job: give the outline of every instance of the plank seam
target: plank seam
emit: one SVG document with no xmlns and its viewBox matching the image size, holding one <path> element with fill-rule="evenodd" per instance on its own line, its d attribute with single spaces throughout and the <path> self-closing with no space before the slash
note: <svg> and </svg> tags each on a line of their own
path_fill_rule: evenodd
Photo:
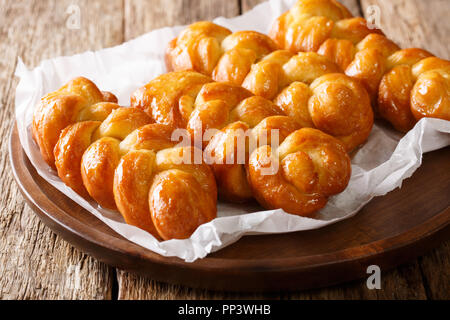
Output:
<svg viewBox="0 0 450 320">
<path fill-rule="evenodd" d="M 117 268 L 112 267 L 112 272 L 111 295 L 111 300 L 118 300 L 119 294 L 119 286 Z"/>
<path fill-rule="evenodd" d="M 357 0 L 358 10 L 359 14 L 361 17 L 365 17 L 364 14 L 361 1 L 363 0 Z"/>
<path fill-rule="evenodd" d="M 122 0 L 122 32 L 122 40 L 121 38 L 122 43 L 125 42 L 126 32 L 125 27 L 126 23 L 125 19 L 125 5 L 126 7 L 125 1 L 127 0 Z"/>
<path fill-rule="evenodd" d="M 422 282 L 427 300 L 433 300 L 433 296 L 431 290 L 428 280 L 423 270 L 422 265 L 423 261 L 423 257 L 422 256 L 418 258 L 418 265 L 420 273 L 422 280 Z M 430 255 L 433 252 L 429 252 Z"/>
</svg>

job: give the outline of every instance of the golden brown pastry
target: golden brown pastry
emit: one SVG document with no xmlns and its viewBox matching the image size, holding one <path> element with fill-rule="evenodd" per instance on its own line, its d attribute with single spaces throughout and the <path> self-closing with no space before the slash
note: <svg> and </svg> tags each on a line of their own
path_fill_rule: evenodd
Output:
<svg viewBox="0 0 450 320">
<path fill-rule="evenodd" d="M 121 142 L 130 134 L 135 130 L 151 122 L 150 118 L 141 110 L 133 108 L 118 108 L 111 113 L 106 120 L 102 122 L 98 129 L 92 136 L 92 142 L 84 152 L 81 160 L 81 174 L 83 183 L 91 197 L 98 202 L 101 206 L 111 209 L 116 209 L 113 192 L 113 185 L 114 173 L 122 155 L 128 151 Z M 61 145 L 61 154 L 70 154 L 69 145 Z"/>
<path fill-rule="evenodd" d="M 72 80 L 58 90 L 44 96 L 37 107 L 33 117 L 32 130 L 33 137 L 39 146 L 44 160 L 54 168 L 54 159 L 53 150 L 59 138 L 60 132 L 72 123 L 89 120 L 94 120 L 103 121 L 109 114 L 113 110 L 119 107 L 116 103 L 117 99 L 113 94 L 100 91 L 94 83 L 84 77 L 80 77 Z"/>
<path fill-rule="evenodd" d="M 424 117 L 430 117 L 450 120 L 450 61 L 445 60 L 434 57 L 422 58 L 428 56 L 427 52 L 419 49 L 407 49 L 396 52 L 393 56 L 388 58 L 388 61 L 398 57 L 410 56 L 411 55 L 419 58 L 408 61 L 403 61 L 402 65 L 396 61 L 391 65 L 395 65 L 383 77 L 380 83 L 378 95 L 378 110 L 381 116 L 390 121 L 397 130 L 405 132 L 412 128 L 418 120 Z"/>
<path fill-rule="evenodd" d="M 252 191 L 247 181 L 247 176 L 246 167 L 249 155 L 256 147 L 272 143 L 272 136 L 278 140 L 273 143 L 280 143 L 291 133 L 301 127 L 290 117 L 282 115 L 265 117 L 255 127 L 252 122 L 247 123 L 243 121 L 234 122 L 226 126 L 216 133 L 206 147 L 204 154 L 206 162 L 210 164 L 214 172 L 218 186 L 219 194 L 222 199 L 233 202 L 244 202 L 250 200 L 253 196 Z"/>
<path fill-rule="evenodd" d="M 182 128 L 186 126 L 190 113 L 192 112 L 195 99 L 203 85 L 213 81 L 208 77 L 196 72 L 170 72 L 162 75 L 154 79 L 144 86 L 135 91 L 131 97 L 131 106 L 145 111 L 155 122 L 169 125 L 174 128 Z"/>
<path fill-rule="evenodd" d="M 272 102 L 259 96 L 254 96 L 247 90 L 240 86 L 231 83 L 207 82 L 209 78 L 198 73 L 186 71 L 165 74 L 151 81 L 142 88 L 138 89 L 131 99 L 132 105 L 144 110 L 150 115 L 155 115 L 153 120 L 166 124 L 174 129 L 178 128 L 187 129 L 190 141 L 200 138 L 200 143 L 199 147 L 206 148 L 210 154 L 208 161 L 213 169 L 218 185 L 218 189 L 222 198 L 229 201 L 238 202 L 246 201 L 252 197 L 251 192 L 246 181 L 244 165 L 248 157 L 248 150 L 244 144 L 244 161 L 240 163 L 235 162 L 227 163 L 225 158 L 236 154 L 235 146 L 228 150 L 226 144 L 235 138 L 231 135 L 239 128 L 245 142 L 249 138 L 247 130 L 256 127 L 261 127 L 260 123 L 265 119 L 276 116 L 287 118 L 281 109 Z M 291 127 L 295 125 L 296 130 L 300 126 L 291 119 L 285 120 Z M 171 88 L 177 88 L 177 94 L 171 94 Z M 211 162 L 211 157 L 217 157 L 217 161 Z M 206 83 L 201 86 L 196 83 Z M 145 103 L 152 100 L 154 103 Z M 161 101 L 159 97 L 165 97 Z M 280 124 L 280 130 L 284 127 Z"/>
<path fill-rule="evenodd" d="M 313 51 L 325 56 L 336 63 L 347 75 L 359 80 L 366 88 L 371 98 L 373 105 L 382 117 L 388 120 L 398 131 L 409 131 L 421 117 L 433 117 L 450 120 L 449 102 L 449 61 L 433 57 L 430 53 L 422 49 L 412 48 L 402 50 L 393 42 L 384 36 L 380 30 L 368 28 L 366 19 L 358 17 L 353 17 L 347 9 L 336 0 L 298 0 L 293 8 L 278 18 L 272 27 L 270 36 L 280 47 L 294 52 Z"/>
<path fill-rule="evenodd" d="M 344 39 L 354 44 L 360 41 L 366 36 L 372 33 L 381 33 L 380 30 L 369 28 L 365 19 L 358 17 L 353 17 L 349 10 L 343 5 L 336 0 L 298 0 L 294 6 L 275 20 L 268 35 L 277 43 L 280 48 L 284 48 L 293 52 L 301 52 L 318 51 L 323 43 L 329 39 Z"/>
<path fill-rule="evenodd" d="M 203 49 L 212 52 L 201 54 L 181 55 L 185 58 L 189 57 L 198 62 L 188 64 L 193 68 L 186 68 L 209 74 L 203 69 L 195 66 L 202 65 L 198 60 L 205 56 L 215 56 L 216 65 L 211 64 L 210 68 L 213 80 L 242 86 L 255 95 L 260 96 L 279 104 L 287 114 L 298 120 L 300 125 L 319 129 L 342 140 L 349 152 L 366 140 L 371 130 L 373 123 L 370 100 L 365 97 L 364 89 L 359 83 L 344 75 L 336 76 L 332 74 L 343 72 L 339 66 L 327 58 L 312 52 L 295 54 L 287 50 L 275 50 L 276 46 L 268 40 L 267 36 L 252 32 L 241 32 L 233 33 L 229 32 L 226 37 L 214 38 L 222 46 L 211 46 Z M 168 69 L 179 70 L 185 70 L 186 63 L 178 64 L 179 60 L 174 58 L 184 52 L 194 52 L 196 42 L 199 38 L 211 40 L 210 30 L 223 30 L 223 28 L 212 23 L 202 22 L 189 26 L 180 36 L 172 42 L 167 51 L 166 55 L 172 58 L 167 58 Z M 335 116 L 336 112 L 345 111 L 342 117 Z M 216 109 L 222 108 L 216 104 Z M 335 84 L 330 83 L 336 80 Z"/>
<path fill-rule="evenodd" d="M 316 78 L 309 86 L 304 82 L 296 81 L 285 88 L 274 98 L 274 103 L 280 107 L 285 113 L 293 118 L 303 127 L 309 127 L 318 129 L 337 138 L 342 141 L 348 153 L 366 141 L 372 129 L 374 118 L 369 97 L 365 89 L 361 86 L 359 82 L 343 74 L 337 73 L 331 73 Z"/>
<path fill-rule="evenodd" d="M 164 240 L 175 238 L 187 238 L 201 224 L 212 220 L 216 215 L 216 206 L 217 192 L 213 174 L 209 166 L 204 163 L 201 155 L 199 164 L 191 161 L 192 155 L 202 151 L 191 147 L 175 147 L 177 142 L 172 140 L 172 127 L 162 124 L 152 123 L 152 119 L 142 110 L 135 108 L 126 108 L 106 103 L 97 103 L 100 95 L 96 85 L 84 78 L 77 78 L 59 90 L 45 96 L 37 107 L 33 124 L 33 133 L 44 157 L 51 166 L 56 167 L 59 176 L 67 185 L 83 196 L 89 195 L 103 207 L 114 209 L 118 208 L 127 223 L 137 226 Z M 48 136 L 55 140 L 56 129 L 60 130 L 54 146 L 53 163 L 47 153 L 51 146 Z"/>
<path fill-rule="evenodd" d="M 236 202 L 246 201 L 253 197 L 252 188 L 247 180 L 248 157 L 253 150 L 251 142 L 258 141 L 260 146 L 271 144 L 271 132 L 278 129 L 280 144 L 289 134 L 301 128 L 299 121 L 293 117 L 285 116 L 280 108 L 269 100 L 259 96 L 253 96 L 245 89 L 232 83 L 207 82 L 201 88 L 195 83 L 196 89 L 189 93 L 198 92 L 196 96 L 185 96 L 186 90 L 192 88 L 186 80 L 191 77 L 196 79 L 204 77 L 191 71 L 163 74 L 142 88 L 132 97 L 133 105 L 143 109 L 150 115 L 157 115 L 162 119 L 172 119 L 161 114 L 162 110 L 172 115 L 177 114 L 179 126 L 185 126 L 193 136 L 197 130 L 202 137 L 207 129 L 219 129 L 206 146 L 204 154 L 206 163 L 210 164 L 214 172 L 221 197 L 226 200 Z M 345 142 L 347 130 L 359 131 L 360 127 L 352 127 L 352 122 L 363 123 L 362 128 L 366 127 L 371 128 L 373 117 L 367 93 L 358 83 L 342 74 L 330 74 L 315 80 L 311 86 L 303 85 L 307 88 L 304 92 L 310 102 L 311 112 L 324 115 L 317 118 L 324 122 L 319 124 L 326 128 L 334 121 L 333 117 L 341 117 L 342 127 L 333 128 Z M 179 95 L 167 95 L 171 99 L 164 99 L 163 107 L 157 106 L 158 96 L 166 96 L 164 91 L 174 87 L 178 88 Z M 344 177 L 339 185 L 343 190 L 348 182 L 349 168 L 340 166 L 336 171 L 340 170 Z M 332 105 L 333 101 L 327 98 L 335 96 L 335 92 L 343 92 L 340 97 L 342 109 Z M 321 204 L 325 204 L 327 195 L 340 192 L 337 187 L 329 191 L 323 187 L 325 195 L 321 195 Z M 331 169 L 341 164 L 336 162 L 330 150 L 330 157 L 325 157 L 324 162 L 328 161 Z M 361 138 L 357 135 L 350 137 L 350 141 L 347 145 L 336 142 L 340 150 Z M 357 108 L 368 111 L 358 111 L 358 119 L 353 119 L 350 110 Z M 324 112 L 321 108 L 331 105 L 336 112 Z M 154 102 L 150 104 L 140 103 L 144 100 Z M 177 127 L 173 122 L 168 121 L 167 124 Z M 320 136 L 318 129 L 313 131 L 316 135 Z M 303 203 L 304 198 L 298 198 L 299 203 Z M 326 175 L 320 180 L 325 184 Z M 180 113 L 180 109 L 192 111 Z M 309 112 L 307 103 L 303 107 Z M 281 94 L 289 95 L 291 90 Z M 298 210 L 294 213 L 305 214 Z M 284 106 L 288 112 L 290 106 Z M 321 207 L 316 205 L 316 211 Z M 300 142 L 293 139 L 293 143 Z M 267 138 L 263 142 L 262 137 Z M 347 156 L 343 159 L 348 160 Z M 336 183 L 333 179 L 332 184 Z"/>
<path fill-rule="evenodd" d="M 158 236 L 164 240 L 189 238 L 197 227 L 214 219 L 217 215 L 217 209 L 216 205 L 217 197 L 216 183 L 210 168 L 202 162 L 198 164 L 194 164 L 194 147 L 180 147 L 164 149 L 157 152 L 145 149 L 133 150 L 127 153 L 121 160 L 115 172 L 114 181 L 114 194 L 118 208 L 124 217 L 127 223 L 141 227 Z M 158 126 L 156 123 L 149 126 Z"/>
<path fill-rule="evenodd" d="M 260 147 L 254 151 L 250 156 L 248 168 L 248 180 L 255 197 L 261 205 L 268 209 L 274 209 L 281 208 L 289 213 L 304 216 L 309 216 L 326 205 L 329 196 L 342 192 L 348 184 L 351 173 L 350 159 L 344 147 L 340 141 L 316 129 L 308 128 L 303 128 L 290 134 L 277 149 L 272 149 L 269 145 Z"/>
<path fill-rule="evenodd" d="M 254 117 L 254 121 L 270 115 L 282 114 L 281 110 L 271 102 L 261 97 L 253 97 L 251 92 L 235 84 L 214 82 L 209 78 L 197 72 L 185 71 L 179 71 L 161 75 L 133 93 L 131 97 L 131 106 L 145 111 L 155 122 L 167 125 L 173 129 L 187 129 L 190 139 L 198 139 L 202 143 L 201 147 L 205 147 L 208 141 L 204 139 L 204 133 L 209 129 L 221 129 L 231 122 Z"/>
<path fill-rule="evenodd" d="M 248 159 L 249 147 L 249 140 L 260 140 L 264 130 L 268 131 L 278 129 L 282 139 L 300 126 L 295 120 L 285 115 L 282 110 L 271 101 L 259 96 L 254 96 L 247 90 L 240 86 L 227 82 L 207 82 L 209 78 L 198 73 L 187 71 L 180 71 L 162 75 L 150 82 L 142 88 L 138 89 L 131 99 L 132 105 L 144 110 L 157 122 L 161 121 L 173 128 L 187 129 L 189 140 L 199 138 L 201 143 L 199 147 L 205 148 L 205 160 L 213 169 L 218 186 L 219 193 L 223 199 L 235 202 L 243 202 L 253 197 L 246 179 L 245 165 Z M 238 145 L 242 147 L 241 152 L 243 157 L 238 161 Z M 177 88 L 178 94 L 172 94 L 171 88 Z M 236 144 L 238 139 L 243 145 Z M 197 84 L 205 82 L 202 86 Z M 159 97 L 165 97 L 161 101 Z"/>
<path fill-rule="evenodd" d="M 211 77 L 217 81 L 229 81 L 239 85 L 254 62 L 263 56 L 277 49 L 276 44 L 266 35 L 252 31 L 241 31 L 233 33 L 229 30 L 216 24 L 206 21 L 203 21 L 192 24 L 177 37 L 170 42 L 166 52 L 165 58 L 168 71 L 185 71 L 187 70 L 196 71 Z M 220 59 L 227 62 L 218 65 Z"/>
</svg>

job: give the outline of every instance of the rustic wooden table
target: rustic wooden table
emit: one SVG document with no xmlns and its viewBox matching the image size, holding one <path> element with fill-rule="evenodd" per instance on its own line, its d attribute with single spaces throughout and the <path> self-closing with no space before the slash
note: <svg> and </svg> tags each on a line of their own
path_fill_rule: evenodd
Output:
<svg viewBox="0 0 450 320">
<path fill-rule="evenodd" d="M 186 24 L 203 19 L 212 19 L 218 16 L 232 17 L 248 10 L 262 1 L 258 0 L 88 0 L 0 0 L 0 121 L 0 183 L 2 195 L 0 199 L 0 299 L 213 299 L 250 298 L 303 299 L 450 299 L 450 241 L 430 253 L 394 270 L 382 272 L 382 290 L 368 290 L 364 280 L 328 288 L 301 292 L 266 294 L 245 294 L 214 292 L 161 283 L 110 267 L 79 251 L 50 231 L 35 215 L 25 203 L 14 182 L 9 165 L 7 138 L 14 120 L 14 93 L 18 80 L 13 76 L 19 56 L 30 67 L 36 67 L 42 59 L 99 49 L 116 45 L 159 27 Z M 423 47 L 443 58 L 450 59 L 450 2 L 446 0 L 340 0 L 357 15 L 365 15 L 371 10 L 369 6 L 376 5 L 380 8 L 382 30 L 403 47 L 412 46 Z M 69 18 L 80 8 L 80 29 L 73 29 L 74 24 Z"/>
</svg>

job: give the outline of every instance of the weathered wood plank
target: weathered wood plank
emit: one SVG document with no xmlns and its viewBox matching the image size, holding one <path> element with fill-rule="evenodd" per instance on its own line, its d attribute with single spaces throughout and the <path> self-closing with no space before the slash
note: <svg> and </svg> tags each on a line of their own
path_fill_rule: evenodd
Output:
<svg viewBox="0 0 450 320">
<path fill-rule="evenodd" d="M 362 16 L 361 7 L 358 0 L 337 0 L 347 7 L 354 16 Z"/>
<path fill-rule="evenodd" d="M 229 0 L 225 1 L 219 0 L 171 0 L 173 1 L 157 0 L 150 1 L 142 0 L 124 0 L 125 25 L 124 26 L 125 39 L 128 40 L 136 37 L 144 33 L 160 27 L 189 24 L 201 20 L 211 20 L 219 16 L 231 17 L 239 14 L 239 4 L 238 0 Z"/>
<path fill-rule="evenodd" d="M 4 138 L 0 142 L 0 189 L 2 193 L 0 200 L 0 291 L 0 299 L 111 299 L 112 293 L 113 269 L 80 252 L 54 234 L 44 225 L 24 202 L 12 177 L 8 159 L 8 139 Z M 14 94 L 17 81 L 13 75 L 17 59 L 20 55 L 30 67 L 36 66 L 41 59 L 64 55 L 111 46 L 122 42 L 122 2 L 118 0 L 105 2 L 100 0 L 93 1 L 83 0 L 75 1 L 65 0 L 23 1 L 2 1 L 0 8 L 0 92 L 0 134 L 3 138 L 8 136 L 13 122 Z M 78 29 L 74 19 L 79 9 L 80 24 Z M 68 26 L 76 28 L 71 30 Z"/>
<path fill-rule="evenodd" d="M 265 0 L 241 0 L 241 13 L 244 13 L 250 10 L 257 5 L 262 3 L 267 1 Z"/>
<path fill-rule="evenodd" d="M 353 15 L 358 16 L 362 15 L 360 10 L 361 8 L 358 2 L 358 0 L 338 0 L 343 4 L 351 11 Z M 242 0 L 241 5 L 242 12 L 245 12 L 251 9 L 255 6 L 259 4 L 268 1 L 266 0 Z"/>
<path fill-rule="evenodd" d="M 404 48 L 411 47 L 420 47 L 425 49 L 442 58 L 450 59 L 450 24 L 447 22 L 450 15 L 450 6 L 448 0 L 431 0 L 427 1 L 417 0 L 394 0 L 390 1 L 380 0 L 362 0 L 361 4 L 364 12 L 367 16 L 367 8 L 372 5 L 379 7 L 381 27 L 387 36 Z"/>
<path fill-rule="evenodd" d="M 423 281 L 428 298 L 432 299 L 447 300 L 449 299 L 450 289 L 450 242 L 446 242 L 440 247 L 428 254 L 418 259 L 419 266 L 422 272 Z"/>
<path fill-rule="evenodd" d="M 363 279 L 346 284 L 332 287 L 295 294 L 291 294 L 288 298 L 295 299 L 344 299 L 348 300 L 363 299 L 368 299 L 372 300 L 381 299 L 425 299 L 427 298 L 420 274 L 417 271 L 418 267 L 417 262 L 409 264 L 392 270 L 386 271 L 381 270 L 381 289 L 368 289 L 366 283 L 367 279 Z"/>
<path fill-rule="evenodd" d="M 118 275 L 122 280 L 119 292 L 119 299 L 140 299 L 147 300 L 158 299 L 162 300 L 173 299 L 289 299 L 297 300 L 348 299 L 426 299 L 427 297 L 420 273 L 416 272 L 418 268 L 417 262 L 389 271 L 382 271 L 381 276 L 381 290 L 371 290 L 367 288 L 365 279 L 328 288 L 317 289 L 301 292 L 269 293 L 240 293 L 211 291 L 161 283 L 150 279 L 127 273 L 122 271 L 118 271 Z"/>
</svg>

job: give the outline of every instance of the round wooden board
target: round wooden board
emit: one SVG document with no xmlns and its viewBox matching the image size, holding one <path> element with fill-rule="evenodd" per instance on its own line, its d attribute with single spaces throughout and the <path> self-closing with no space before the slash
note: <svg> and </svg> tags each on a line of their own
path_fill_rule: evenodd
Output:
<svg viewBox="0 0 450 320">
<path fill-rule="evenodd" d="M 21 146 L 16 126 L 10 135 L 10 160 L 15 179 L 27 202 L 47 225 L 66 240 L 83 251 L 108 264 L 165 282 L 212 289 L 239 291 L 260 291 L 297 290 L 331 285 L 367 276 L 366 270 L 369 265 L 376 264 L 383 270 L 396 266 L 423 253 L 450 237 L 450 147 L 424 155 L 422 166 L 401 187 L 382 197 L 375 198 L 354 217 L 318 230 L 276 235 L 245 236 L 236 243 L 193 263 L 186 263 L 177 258 L 166 258 L 134 244 L 120 236 L 87 211 L 80 207 L 41 178 L 31 164 Z"/>
</svg>

